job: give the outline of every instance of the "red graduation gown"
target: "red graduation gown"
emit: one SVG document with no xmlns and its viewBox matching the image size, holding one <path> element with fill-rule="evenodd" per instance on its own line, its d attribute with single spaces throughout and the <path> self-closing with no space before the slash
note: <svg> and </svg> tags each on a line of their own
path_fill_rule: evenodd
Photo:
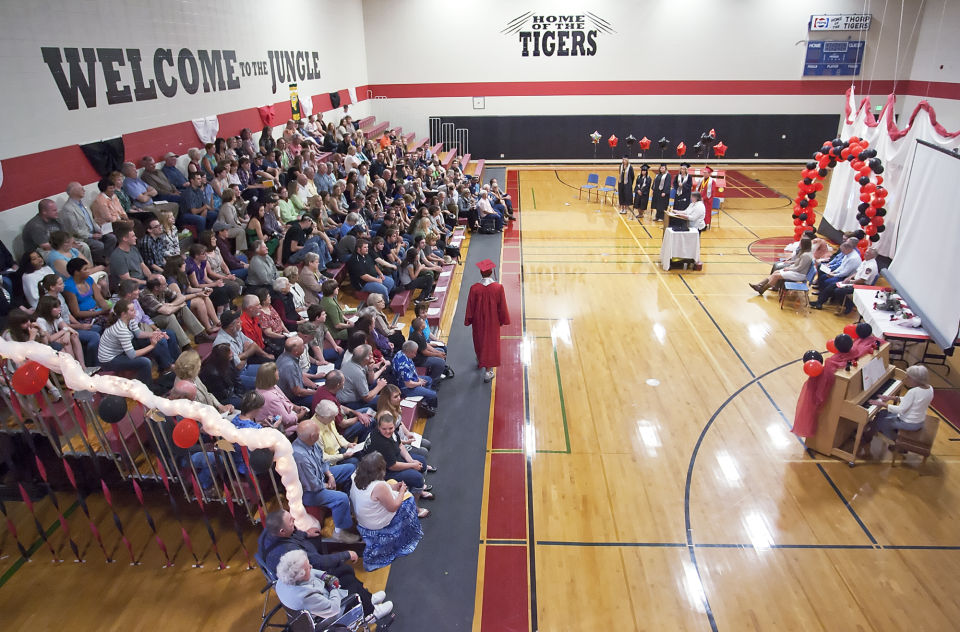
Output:
<svg viewBox="0 0 960 632">
<path fill-rule="evenodd" d="M 464 326 L 472 326 L 472 334 L 478 365 L 485 368 L 497 367 L 500 363 L 500 326 L 510 324 L 510 320 L 503 287 L 500 283 L 494 282 L 486 285 L 478 281 L 469 290 Z"/>
</svg>

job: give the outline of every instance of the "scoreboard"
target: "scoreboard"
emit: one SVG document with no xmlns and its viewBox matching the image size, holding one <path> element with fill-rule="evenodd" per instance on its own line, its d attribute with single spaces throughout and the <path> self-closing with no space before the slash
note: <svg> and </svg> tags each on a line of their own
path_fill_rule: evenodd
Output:
<svg viewBox="0 0 960 632">
<path fill-rule="evenodd" d="M 860 76 L 865 45 L 865 41 L 809 40 L 807 46 L 803 76 Z"/>
</svg>

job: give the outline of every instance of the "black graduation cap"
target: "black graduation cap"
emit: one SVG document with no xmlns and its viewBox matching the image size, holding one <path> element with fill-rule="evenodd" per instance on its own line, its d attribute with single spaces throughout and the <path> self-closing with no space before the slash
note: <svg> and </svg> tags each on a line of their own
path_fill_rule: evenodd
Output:
<svg viewBox="0 0 960 632">
<path fill-rule="evenodd" d="M 678 165 L 681 167 L 685 167 L 685 168 L 689 169 L 691 165 L 689 163 L 685 162 Z"/>
<path fill-rule="evenodd" d="M 650 166 L 650 165 L 645 163 L 641 165 L 640 168 L 641 171 L 645 171 L 649 170 Z"/>
</svg>

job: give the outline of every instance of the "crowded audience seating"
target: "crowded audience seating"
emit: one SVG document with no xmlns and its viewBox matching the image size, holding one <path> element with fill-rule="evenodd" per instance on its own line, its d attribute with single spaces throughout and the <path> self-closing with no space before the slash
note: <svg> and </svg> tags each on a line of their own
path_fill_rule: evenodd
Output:
<svg viewBox="0 0 960 632">
<path fill-rule="evenodd" d="M 321 117 L 310 117 L 310 127 L 290 120 L 280 129 L 222 139 L 179 156 L 171 153 L 135 158 L 91 189 L 72 182 L 64 196 L 39 202 L 37 215 L 24 226 L 21 265 L 10 286 L 12 299 L 4 337 L 10 340 L 43 342 L 74 356 L 88 371 L 140 380 L 160 396 L 196 398 L 221 409 L 237 427 L 273 426 L 296 438 L 296 423 L 312 417 L 319 401 L 310 397 L 368 345 L 377 374 L 406 395 L 397 417 L 406 431 L 422 431 L 424 419 L 442 411 L 442 396 L 431 390 L 454 374 L 445 363 L 445 346 L 438 334 L 442 317 L 453 309 L 460 276 L 455 273 L 468 247 L 467 228 L 478 229 L 476 208 L 482 185 L 463 171 L 482 172 L 482 165 L 437 144 L 426 152 L 428 141 L 369 117 L 355 124 L 347 116 L 326 128 Z M 211 473 L 186 453 L 163 454 L 163 445 L 152 443 L 158 421 L 139 408 L 104 438 L 112 451 L 133 454 L 155 446 L 141 463 L 169 462 L 188 480 L 192 475 L 205 492 L 218 486 L 203 479 Z M 53 415 L 66 406 L 57 374 L 48 383 Z M 402 357 L 409 358 L 426 386 L 410 386 Z M 257 498 L 246 480 L 237 480 L 241 503 Z M 329 521 L 327 509 L 310 506 L 309 513 Z M 221 450 L 216 441 L 201 441 L 198 450 Z M 253 466 L 252 477 L 269 476 L 268 466 Z M 275 361 L 278 378 L 258 369 Z M 353 410 L 377 406 L 341 400 Z M 291 417 L 261 413 L 269 405 Z M 253 394 L 261 397 L 259 407 L 250 408 Z M 414 262 L 403 272 L 405 257 Z"/>
</svg>

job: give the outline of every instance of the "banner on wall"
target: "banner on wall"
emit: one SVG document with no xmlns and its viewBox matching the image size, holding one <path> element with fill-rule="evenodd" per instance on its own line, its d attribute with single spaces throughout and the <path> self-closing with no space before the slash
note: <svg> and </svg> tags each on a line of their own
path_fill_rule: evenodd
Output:
<svg viewBox="0 0 960 632">
<path fill-rule="evenodd" d="M 521 57 L 572 57 L 593 56 L 597 54 L 599 38 L 604 35 L 616 33 L 610 22 L 588 11 L 581 14 L 544 14 L 533 12 L 527 12 L 508 21 L 501 33 L 510 36 L 516 35 Z"/>
<path fill-rule="evenodd" d="M 298 96 L 297 85 L 296 83 L 289 84 L 292 119 L 295 121 L 299 121 L 301 117 L 301 107 L 300 100 Z"/>
<path fill-rule="evenodd" d="M 276 93 L 279 85 L 290 82 L 320 79 L 320 52 L 300 50 L 267 50 L 265 59 L 240 60 L 235 50 L 180 49 L 175 54 L 173 48 L 157 48 L 146 58 L 139 48 L 76 48 L 41 47 L 41 56 L 49 71 L 67 110 L 78 110 L 82 104 L 89 110 L 105 104 L 112 105 L 174 97 L 181 92 L 190 94 L 239 90 L 246 78 L 270 77 L 272 93 Z"/>
</svg>

